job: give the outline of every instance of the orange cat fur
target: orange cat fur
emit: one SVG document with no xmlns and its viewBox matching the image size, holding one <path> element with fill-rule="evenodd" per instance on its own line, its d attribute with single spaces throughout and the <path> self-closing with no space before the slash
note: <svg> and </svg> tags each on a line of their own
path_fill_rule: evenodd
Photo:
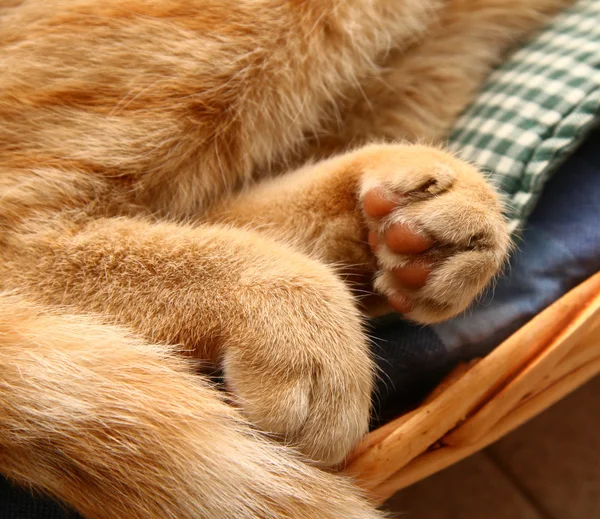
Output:
<svg viewBox="0 0 600 519">
<path fill-rule="evenodd" d="M 475 169 L 438 148 L 405 144 L 363 144 L 370 141 L 441 140 L 509 44 L 526 35 L 569 0 L 50 0 L 0 0 L 0 474 L 68 503 L 87 518 L 358 518 L 381 517 L 348 481 L 309 465 L 298 451 L 321 465 L 337 465 L 367 429 L 373 369 L 358 307 L 359 289 L 369 285 L 414 320 L 431 323 L 462 311 L 503 265 L 509 242 L 496 194 Z M 239 409 L 229 406 L 195 369 L 190 357 L 221 366 Z M 283 446 L 257 432 L 246 420 L 291 444 Z M 347 150 L 351 151 L 318 163 L 308 159 Z M 289 174 L 285 164 L 304 163 Z"/>
</svg>

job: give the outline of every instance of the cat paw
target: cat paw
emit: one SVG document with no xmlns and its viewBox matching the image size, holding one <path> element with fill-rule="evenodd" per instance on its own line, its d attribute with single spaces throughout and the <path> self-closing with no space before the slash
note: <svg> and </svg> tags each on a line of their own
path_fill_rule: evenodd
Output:
<svg viewBox="0 0 600 519">
<path fill-rule="evenodd" d="M 416 146 L 373 146 L 368 149 L 369 159 L 363 162 L 360 195 L 363 214 L 368 228 L 368 243 L 376 258 L 378 268 L 374 280 L 374 288 L 380 294 L 386 297 L 390 305 L 410 319 L 422 323 L 431 323 L 449 318 L 465 310 L 498 272 L 506 261 L 510 245 L 510 239 L 498 196 L 477 169 L 445 152 L 434 148 Z"/>
<path fill-rule="evenodd" d="M 264 432 L 304 454 L 308 460 L 321 467 L 330 467 L 340 464 L 354 446 L 368 431 L 373 375 L 371 362 L 366 353 L 361 364 L 341 362 L 339 367 L 325 363 L 309 353 L 283 369 L 275 364 L 267 363 L 263 366 L 249 365 L 245 356 L 231 350 L 226 356 L 224 364 L 226 381 L 233 401 L 247 418 Z"/>
<path fill-rule="evenodd" d="M 362 317 L 355 305 L 352 294 L 330 268 L 303 258 L 304 269 L 285 278 L 276 280 L 279 287 L 272 286 L 268 295 L 276 304 L 269 308 L 265 303 L 244 307 L 245 322 L 252 328 L 245 330 L 241 325 L 237 331 L 243 340 L 239 345 L 233 339 L 223 356 L 222 364 L 226 383 L 233 400 L 248 420 L 265 432 L 302 452 L 308 459 L 323 467 L 339 464 L 368 429 L 374 377 L 374 366 L 362 324 Z"/>
</svg>

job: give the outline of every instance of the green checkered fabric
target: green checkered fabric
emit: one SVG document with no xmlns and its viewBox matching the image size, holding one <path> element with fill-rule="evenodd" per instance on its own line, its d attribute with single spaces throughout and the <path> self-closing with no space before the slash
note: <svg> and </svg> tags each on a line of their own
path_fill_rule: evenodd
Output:
<svg viewBox="0 0 600 519">
<path fill-rule="evenodd" d="M 491 179 L 507 199 L 507 211 L 513 229 L 519 228 L 529 215 L 552 172 L 569 154 L 593 126 L 600 116 L 600 0 L 579 0 L 574 6 L 557 16 L 551 24 L 508 58 L 504 64 L 492 73 L 483 90 L 459 119 L 450 138 L 450 147 L 465 159 L 475 163 L 490 174 Z"/>
</svg>

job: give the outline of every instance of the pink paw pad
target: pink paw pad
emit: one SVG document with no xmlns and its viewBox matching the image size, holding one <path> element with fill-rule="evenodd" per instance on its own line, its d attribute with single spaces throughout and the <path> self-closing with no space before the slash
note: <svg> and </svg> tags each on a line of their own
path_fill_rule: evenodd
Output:
<svg viewBox="0 0 600 519">
<path fill-rule="evenodd" d="M 420 289 L 426 285 L 431 269 L 420 255 L 426 252 L 434 246 L 434 242 L 431 238 L 418 234 L 401 223 L 395 223 L 384 229 L 386 230 L 381 234 L 370 230 L 368 236 L 368 243 L 374 254 L 383 243 L 393 253 L 405 256 L 414 256 L 414 261 L 403 267 L 394 269 L 391 271 L 399 286 L 407 289 L 406 293 L 396 293 L 388 296 L 388 301 L 393 308 L 402 313 L 409 313 L 414 306 L 409 292 Z M 398 207 L 398 202 L 388 198 L 384 190 L 376 187 L 368 191 L 363 198 L 363 208 L 366 215 L 374 219 L 384 219 Z"/>
</svg>

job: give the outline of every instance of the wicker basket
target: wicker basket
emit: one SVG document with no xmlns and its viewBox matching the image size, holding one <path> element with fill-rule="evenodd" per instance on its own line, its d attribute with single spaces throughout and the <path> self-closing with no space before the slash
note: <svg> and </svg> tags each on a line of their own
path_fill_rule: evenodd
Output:
<svg viewBox="0 0 600 519">
<path fill-rule="evenodd" d="M 369 434 L 351 457 L 345 470 L 380 504 L 397 491 L 449 466 L 489 445 L 556 402 L 600 372 L 600 272 L 574 289 L 534 318 L 483 359 L 457 368 L 429 397 L 419 408 L 400 417 Z"/>
</svg>

